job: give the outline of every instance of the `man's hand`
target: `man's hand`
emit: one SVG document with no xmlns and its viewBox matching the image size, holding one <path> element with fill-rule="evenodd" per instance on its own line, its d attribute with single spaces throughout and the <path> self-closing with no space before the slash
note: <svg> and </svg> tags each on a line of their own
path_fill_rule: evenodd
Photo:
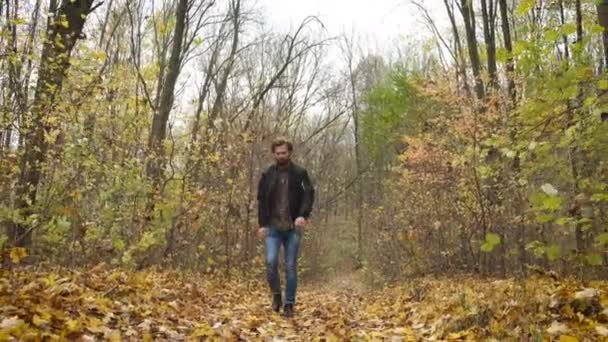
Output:
<svg viewBox="0 0 608 342">
<path fill-rule="evenodd" d="M 262 240 L 267 236 L 268 232 L 268 228 L 264 227 L 260 227 L 257 231 L 257 236 L 259 240 Z"/>
<path fill-rule="evenodd" d="M 295 226 L 301 228 L 305 227 L 308 223 L 308 221 L 303 217 L 298 217 L 295 221 Z"/>
</svg>

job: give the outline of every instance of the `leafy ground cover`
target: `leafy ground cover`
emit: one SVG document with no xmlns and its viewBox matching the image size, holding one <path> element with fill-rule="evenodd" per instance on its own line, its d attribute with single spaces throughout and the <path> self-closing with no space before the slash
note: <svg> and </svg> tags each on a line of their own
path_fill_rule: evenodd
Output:
<svg viewBox="0 0 608 342">
<path fill-rule="evenodd" d="M 46 270 L 24 268 L 4 271 L 0 279 L 0 340 L 78 340 L 83 341 L 106 340 L 121 341 L 138 340 L 192 340 L 343 341 L 497 340 L 551 341 L 598 341 L 608 336 L 608 287 L 606 282 L 591 282 L 584 285 L 574 280 L 533 277 L 524 281 L 463 278 L 441 279 L 421 278 L 378 289 L 367 288 L 353 279 L 333 281 L 328 285 L 305 283 L 300 287 L 296 316 L 289 320 L 269 311 L 269 297 L 264 282 L 234 279 L 226 280 L 216 276 L 150 271 L 132 272 L 114 269 L 101 264 L 87 270 L 69 271 L 64 269 Z"/>
</svg>

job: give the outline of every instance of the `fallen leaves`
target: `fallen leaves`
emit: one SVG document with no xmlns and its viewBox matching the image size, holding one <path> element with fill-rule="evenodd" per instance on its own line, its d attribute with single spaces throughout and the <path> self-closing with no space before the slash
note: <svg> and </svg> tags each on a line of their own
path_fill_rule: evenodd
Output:
<svg viewBox="0 0 608 342">
<path fill-rule="evenodd" d="M 11 248 L 9 255 L 10 258 L 13 263 L 18 264 L 22 261 L 21 260 L 28 256 L 28 254 L 26 248 L 20 247 L 13 247 L 15 248 Z"/>
<path fill-rule="evenodd" d="M 294 319 L 284 319 L 270 311 L 270 300 L 265 282 L 234 280 L 227 282 L 221 279 L 167 272 L 129 272 L 98 266 L 85 271 L 39 271 L 15 269 L 0 276 L 0 340 L 110 340 L 177 341 L 196 340 L 343 341 L 432 341 L 546 339 L 563 341 L 596 340 L 608 337 L 607 319 L 608 303 L 608 285 L 600 282 L 583 287 L 576 282 L 565 280 L 561 282 L 539 279 L 516 282 L 512 280 L 444 279 L 419 279 L 382 289 L 351 288 L 338 284 L 333 287 L 303 284 L 298 295 L 297 314 Z"/>
</svg>

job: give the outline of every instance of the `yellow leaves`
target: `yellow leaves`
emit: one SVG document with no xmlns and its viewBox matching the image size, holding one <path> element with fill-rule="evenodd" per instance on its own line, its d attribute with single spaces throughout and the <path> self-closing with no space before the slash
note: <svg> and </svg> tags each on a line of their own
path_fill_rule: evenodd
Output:
<svg viewBox="0 0 608 342">
<path fill-rule="evenodd" d="M 470 340 L 471 337 L 474 337 L 474 333 L 472 331 L 466 330 L 468 331 L 464 331 L 452 333 L 448 334 L 447 339 L 450 340 L 460 340 L 464 339 L 466 340 Z"/>
<path fill-rule="evenodd" d="M 215 335 L 215 333 L 213 329 L 210 325 L 206 323 L 202 323 L 197 327 L 195 329 L 190 336 L 190 338 L 211 337 Z"/>
<path fill-rule="evenodd" d="M 13 247 L 15 248 L 11 248 L 9 255 L 12 262 L 16 264 L 19 264 L 24 258 L 28 256 L 28 254 L 26 248 L 20 247 Z"/>
<path fill-rule="evenodd" d="M 106 329 L 102 321 L 94 317 L 89 317 L 85 325 L 86 325 L 86 329 L 90 332 L 96 334 L 100 334 L 105 333 Z"/>
<path fill-rule="evenodd" d="M 69 29 L 69 21 L 64 17 L 62 17 L 59 21 L 59 23 L 62 27 L 67 29 L 68 27 Z"/>
<path fill-rule="evenodd" d="M 295 319 L 284 319 L 270 311 L 270 297 L 264 282 L 250 283 L 241 278 L 225 281 L 207 274 L 204 278 L 148 271 L 132 273 L 110 269 L 106 264 L 100 265 L 82 273 L 35 274 L 27 270 L 14 275 L 23 283 L 14 293 L 0 291 L 0 303 L 6 313 L 0 324 L 0 340 L 24 340 L 28 336 L 40 336 L 44 333 L 71 339 L 120 341 L 125 340 L 233 340 L 240 338 L 245 340 L 368 341 L 398 340 L 403 341 L 437 340 L 448 341 L 477 340 L 515 340 L 529 334 L 566 342 L 600 339 L 608 335 L 608 328 L 598 323 L 600 313 L 584 315 L 570 301 L 607 296 L 607 286 L 602 283 L 585 289 L 564 281 L 560 287 L 553 282 L 535 279 L 527 282 L 525 291 L 513 280 L 490 281 L 462 278 L 438 280 L 418 279 L 409 283 L 366 291 L 361 284 L 350 284 L 356 280 L 341 280 L 340 285 L 321 289 L 306 286 L 299 291 Z M 7 305 L 13 297 L 20 299 L 16 304 Z"/>
<path fill-rule="evenodd" d="M 218 163 L 221 158 L 221 154 L 219 152 L 215 152 L 213 153 L 212 153 L 207 156 L 207 160 L 213 163 Z"/>
<path fill-rule="evenodd" d="M 333 334 L 329 334 L 331 335 L 327 336 L 325 340 L 328 342 L 338 342 L 341 340 L 338 337 Z"/>
<path fill-rule="evenodd" d="M 79 321 L 74 319 L 68 319 L 65 323 L 65 330 L 69 333 L 74 333 L 80 331 L 81 327 L 81 325 Z"/>
<path fill-rule="evenodd" d="M 608 328 L 602 325 L 596 325 L 595 328 L 596 333 L 600 336 L 604 337 L 608 337 Z"/>
<path fill-rule="evenodd" d="M 19 335 L 23 333 L 27 328 L 27 324 L 21 319 L 17 316 L 8 317 L 3 319 L 0 323 L 0 341 L 10 341 L 15 339 L 10 337 L 13 335 Z"/>
<path fill-rule="evenodd" d="M 7 318 L 3 319 L 0 323 L 0 330 L 12 330 L 20 327 L 26 323 L 17 316 Z"/>
<path fill-rule="evenodd" d="M 107 58 L 107 54 L 105 51 L 99 50 L 100 51 L 96 51 L 93 57 L 94 59 L 99 61 L 102 62 L 106 60 Z"/>
<path fill-rule="evenodd" d="M 105 336 L 108 341 L 115 342 L 121 342 L 122 340 L 121 336 L 120 331 L 116 330 L 109 330 L 105 335 Z"/>
<path fill-rule="evenodd" d="M 158 26 L 158 30 L 161 35 L 164 35 L 166 32 L 166 25 L 163 23 L 165 22 L 159 21 Z"/>
<path fill-rule="evenodd" d="M 48 318 L 44 318 L 36 314 L 35 314 L 32 319 L 32 322 L 35 326 L 40 327 L 47 325 L 50 323 L 50 319 L 51 317 L 49 313 Z"/>
</svg>

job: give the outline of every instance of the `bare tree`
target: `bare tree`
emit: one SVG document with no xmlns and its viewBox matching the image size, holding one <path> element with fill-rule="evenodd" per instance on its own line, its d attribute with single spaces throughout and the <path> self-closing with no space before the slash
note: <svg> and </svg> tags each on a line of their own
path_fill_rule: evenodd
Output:
<svg viewBox="0 0 608 342">
<path fill-rule="evenodd" d="M 363 167 L 360 137 L 360 115 L 358 93 L 357 84 L 357 76 L 355 68 L 355 48 L 353 40 L 345 39 L 345 43 L 343 48 L 347 65 L 348 80 L 350 88 L 350 109 L 354 127 L 354 142 L 356 174 L 361 174 Z M 364 189 L 361 182 L 357 182 L 356 199 L 356 210 L 358 214 L 357 219 L 357 257 L 358 267 L 362 267 L 363 257 L 363 193 Z"/>
<path fill-rule="evenodd" d="M 212 129 L 214 128 L 215 120 L 220 115 L 223 108 L 228 81 L 233 69 L 239 47 L 239 39 L 241 27 L 242 16 L 240 15 L 241 11 L 241 0 L 232 0 L 230 3 L 230 20 L 232 23 L 232 41 L 229 54 L 224 64 L 222 73 L 218 82 L 217 81 L 215 100 L 209 116 L 208 127 Z"/>
</svg>

